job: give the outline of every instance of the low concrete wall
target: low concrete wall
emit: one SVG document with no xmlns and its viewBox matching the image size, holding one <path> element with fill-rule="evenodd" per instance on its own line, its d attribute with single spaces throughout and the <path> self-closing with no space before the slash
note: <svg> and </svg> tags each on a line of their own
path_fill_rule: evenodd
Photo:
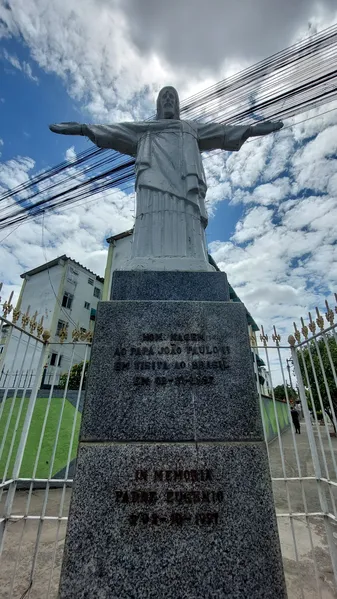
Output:
<svg viewBox="0 0 337 599">
<path fill-rule="evenodd" d="M 75 407 L 77 402 L 78 394 L 78 390 L 68 390 L 66 396 L 69 402 Z M 39 389 L 36 397 L 49 398 L 49 390 L 45 389 Z M 65 392 L 61 389 L 54 389 L 52 395 L 53 398 L 62 398 Z M 78 409 L 81 414 L 82 412 L 85 392 L 84 389 L 81 393 L 79 405 Z M 8 398 L 13 397 L 16 389 L 9 389 L 7 395 Z M 4 389 L 0 389 L 0 404 L 2 400 L 5 392 Z M 17 391 L 17 398 L 21 398 L 23 394 L 23 390 L 21 389 Z M 25 396 L 26 398 L 30 398 L 31 390 L 27 390 Z"/>
<path fill-rule="evenodd" d="M 262 396 L 263 406 L 263 412 L 262 416 L 264 421 L 268 442 L 272 441 L 273 439 L 277 437 L 277 427 L 275 411 L 275 407 L 280 430 L 281 433 L 290 427 L 288 408 L 286 403 L 278 400 L 275 401 L 275 406 L 272 398 L 266 396 Z"/>
</svg>

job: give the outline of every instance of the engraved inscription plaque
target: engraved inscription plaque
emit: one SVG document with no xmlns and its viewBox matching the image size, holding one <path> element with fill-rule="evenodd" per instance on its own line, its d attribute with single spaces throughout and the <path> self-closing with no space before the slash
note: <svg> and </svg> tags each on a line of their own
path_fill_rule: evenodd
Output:
<svg viewBox="0 0 337 599">
<path fill-rule="evenodd" d="M 262 435 L 253 369 L 253 364 L 243 306 L 221 302 L 204 302 L 114 302 L 99 305 L 100 316 L 105 322 L 104 329 L 96 330 L 82 428 L 82 439 L 90 441 L 101 440 L 161 440 L 261 439 Z"/>
<path fill-rule="evenodd" d="M 114 509 L 120 509 L 119 517 L 126 518 L 130 526 L 142 525 L 151 526 L 168 526 L 188 524 L 194 524 L 198 526 L 213 526 L 218 525 L 220 508 L 224 498 L 224 492 L 216 486 L 213 470 L 207 469 L 183 469 L 175 470 L 149 470 L 137 469 L 127 488 L 115 490 L 114 503 Z M 189 508 L 193 507 L 192 514 Z"/>
</svg>

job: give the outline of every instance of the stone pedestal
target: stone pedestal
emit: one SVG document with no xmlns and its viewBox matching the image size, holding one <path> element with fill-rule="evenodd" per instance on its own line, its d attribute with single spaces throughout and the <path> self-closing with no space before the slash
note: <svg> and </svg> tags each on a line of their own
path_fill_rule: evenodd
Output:
<svg viewBox="0 0 337 599">
<path fill-rule="evenodd" d="M 138 281 L 118 283 L 123 299 L 99 304 L 82 425 L 76 476 L 71 506 L 59 595 L 60 599 L 164 599 L 244 598 L 259 599 L 284 599 L 286 595 L 266 451 L 263 440 L 245 312 L 243 304 L 227 302 L 228 294 L 215 291 L 216 301 L 211 301 L 211 289 L 203 301 L 177 301 L 177 288 L 170 272 L 173 300 L 154 299 L 153 272 L 146 292 Z M 135 284 L 142 299 L 138 302 L 134 296 Z M 132 299 L 125 298 L 127 285 Z M 199 273 L 213 276 L 220 273 Z"/>
</svg>

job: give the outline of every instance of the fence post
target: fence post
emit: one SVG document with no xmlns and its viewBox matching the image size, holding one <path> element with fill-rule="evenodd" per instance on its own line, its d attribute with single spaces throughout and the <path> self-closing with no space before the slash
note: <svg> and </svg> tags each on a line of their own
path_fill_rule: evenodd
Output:
<svg viewBox="0 0 337 599">
<path fill-rule="evenodd" d="M 12 477 L 14 480 L 18 478 L 22 462 L 25 447 L 28 435 L 33 413 L 42 376 L 43 367 L 45 362 L 48 347 L 48 343 L 45 343 L 42 348 L 40 357 L 36 372 L 35 380 L 32 388 L 27 410 L 20 440 L 13 469 L 13 473 Z"/>
<path fill-rule="evenodd" d="M 1 543 L 1 536 L 3 537 L 5 533 L 5 526 L 11 513 L 17 485 L 25 448 L 28 436 L 37 396 L 42 376 L 42 371 L 46 356 L 48 347 L 48 343 L 44 343 L 37 368 L 35 381 L 31 393 L 19 444 L 12 473 L 12 481 L 9 486 L 4 511 L 4 517 L 3 530 L 0 530 L 0 545 Z"/>
</svg>

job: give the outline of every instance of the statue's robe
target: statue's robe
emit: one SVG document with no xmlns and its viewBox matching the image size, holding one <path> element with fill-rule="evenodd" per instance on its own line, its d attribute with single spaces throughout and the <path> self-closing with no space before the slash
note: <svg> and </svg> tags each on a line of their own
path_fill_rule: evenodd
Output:
<svg viewBox="0 0 337 599">
<path fill-rule="evenodd" d="M 207 213 L 205 207 L 205 199 L 207 186 L 200 152 L 216 149 L 238 151 L 247 138 L 249 126 L 233 126 L 214 123 L 201 123 L 190 121 L 161 119 L 163 120 L 124 123 L 108 125 L 85 125 L 83 132 L 100 148 L 110 148 L 135 157 L 136 185 L 136 215 L 131 262 L 126 268 L 165 270 L 209 270 L 213 268 L 208 264 L 204 230 L 207 224 Z"/>
</svg>

